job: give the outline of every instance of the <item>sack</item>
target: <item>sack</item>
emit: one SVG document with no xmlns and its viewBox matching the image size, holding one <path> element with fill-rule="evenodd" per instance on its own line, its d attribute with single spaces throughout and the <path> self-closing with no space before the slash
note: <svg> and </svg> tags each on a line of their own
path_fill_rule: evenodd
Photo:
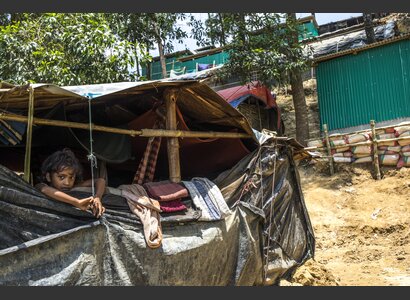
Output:
<svg viewBox="0 0 410 300">
<path fill-rule="evenodd" d="M 369 135 L 366 133 L 361 133 L 359 134 L 354 134 L 346 137 L 346 142 L 350 144 L 354 143 L 361 142 L 365 141 L 369 139 Z"/>
<path fill-rule="evenodd" d="M 379 158 L 380 163 L 383 165 L 396 165 L 399 159 L 399 154 L 395 154 L 391 155 L 381 155 Z"/>
<path fill-rule="evenodd" d="M 373 160 L 372 156 L 368 156 L 360 158 L 356 159 L 353 163 L 355 164 L 360 163 L 365 163 L 372 162 Z"/>
</svg>

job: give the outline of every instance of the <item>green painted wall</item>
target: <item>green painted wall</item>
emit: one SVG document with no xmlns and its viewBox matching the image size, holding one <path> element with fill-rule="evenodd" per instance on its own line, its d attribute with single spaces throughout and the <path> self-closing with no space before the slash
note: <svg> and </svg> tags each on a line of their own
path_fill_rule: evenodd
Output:
<svg viewBox="0 0 410 300">
<path fill-rule="evenodd" d="M 373 119 L 377 122 L 387 121 L 410 116 L 410 40 L 404 40 L 362 51 L 355 55 L 351 54 L 319 63 L 316 70 L 318 99 L 321 125 L 328 124 L 328 130 L 342 129 L 367 124 Z"/>
</svg>

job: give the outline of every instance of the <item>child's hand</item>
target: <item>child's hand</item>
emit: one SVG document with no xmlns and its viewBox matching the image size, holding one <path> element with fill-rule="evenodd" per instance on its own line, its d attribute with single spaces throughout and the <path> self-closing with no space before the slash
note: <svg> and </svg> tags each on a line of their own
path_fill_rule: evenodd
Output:
<svg viewBox="0 0 410 300">
<path fill-rule="evenodd" d="M 88 198 L 79 199 L 76 205 L 75 206 L 84 211 L 85 211 L 93 207 L 93 197 L 86 197 Z"/>
<path fill-rule="evenodd" d="M 100 218 L 101 216 L 105 211 L 105 206 L 104 208 L 99 197 L 94 197 L 93 200 L 92 211 L 95 217 Z"/>
</svg>

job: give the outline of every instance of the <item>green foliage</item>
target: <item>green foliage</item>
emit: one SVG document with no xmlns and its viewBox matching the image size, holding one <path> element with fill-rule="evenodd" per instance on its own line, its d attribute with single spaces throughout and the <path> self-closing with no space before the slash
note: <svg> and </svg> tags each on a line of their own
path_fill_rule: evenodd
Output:
<svg viewBox="0 0 410 300">
<path fill-rule="evenodd" d="M 296 20 L 289 18 L 284 18 L 283 14 L 271 13 L 225 13 L 221 14 L 209 14 L 210 18 L 205 23 L 202 34 L 202 43 L 205 44 L 213 41 L 223 46 L 226 41 L 225 47 L 229 53 L 230 57 L 228 62 L 221 70 L 219 76 L 225 78 L 236 74 L 243 83 L 251 82 L 255 77 L 265 85 L 271 86 L 274 80 L 282 82 L 287 82 L 289 71 L 300 71 L 305 69 L 307 65 L 307 58 L 304 53 L 302 46 L 298 41 L 298 28 Z M 195 29 L 199 31 L 201 26 L 197 25 Z M 200 37 L 201 35 L 196 32 L 195 36 Z"/>
<path fill-rule="evenodd" d="M 128 70 L 136 66 L 133 54 L 134 44 L 125 39 L 120 38 L 111 28 L 108 20 L 105 15 L 92 13 L 86 14 L 81 13 L 73 14 L 46 13 L 42 14 L 16 14 L 11 18 L 2 18 L 3 22 L 0 28 L 0 80 L 18 84 L 23 84 L 29 82 L 39 82 L 54 83 L 60 85 L 68 85 L 102 83 L 135 80 L 135 75 Z"/>
</svg>

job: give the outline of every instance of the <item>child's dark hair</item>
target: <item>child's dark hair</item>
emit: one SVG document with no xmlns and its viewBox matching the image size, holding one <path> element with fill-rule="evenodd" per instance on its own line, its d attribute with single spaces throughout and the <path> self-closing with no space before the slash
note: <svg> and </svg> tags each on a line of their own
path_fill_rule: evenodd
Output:
<svg viewBox="0 0 410 300">
<path fill-rule="evenodd" d="M 48 173 L 59 172 L 68 167 L 73 168 L 76 175 L 76 183 L 82 181 L 82 167 L 78 160 L 75 156 L 73 152 L 68 148 L 63 149 L 55 152 L 45 159 L 41 167 L 41 177 L 43 182 L 46 182 L 46 174 Z"/>
</svg>

